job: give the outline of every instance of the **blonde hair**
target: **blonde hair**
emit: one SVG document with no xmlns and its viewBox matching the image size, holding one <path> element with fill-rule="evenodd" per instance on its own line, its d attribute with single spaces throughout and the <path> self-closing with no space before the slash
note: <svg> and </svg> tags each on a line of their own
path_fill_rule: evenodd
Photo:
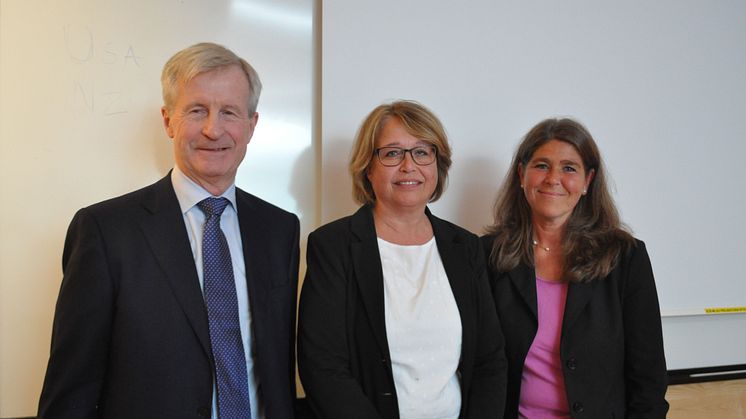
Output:
<svg viewBox="0 0 746 419">
<path fill-rule="evenodd" d="M 163 99 L 166 109 L 172 111 L 179 93 L 179 83 L 187 83 L 199 74 L 235 65 L 242 69 L 246 76 L 250 89 L 248 100 L 249 116 L 253 115 L 256 111 L 262 88 L 261 82 L 257 73 L 249 63 L 228 49 L 218 44 L 205 42 L 196 44 L 182 50 L 173 55 L 164 66 L 161 78 Z"/>
<path fill-rule="evenodd" d="M 446 186 L 448 171 L 451 165 L 451 149 L 448 143 L 446 132 L 438 118 L 428 109 L 417 102 L 409 100 L 400 100 L 376 107 L 365 119 L 361 125 L 356 136 L 349 165 L 349 171 L 352 177 L 353 185 L 353 197 L 359 204 L 370 204 L 376 201 L 375 193 L 367 176 L 374 154 L 377 138 L 384 124 L 391 118 L 398 118 L 409 134 L 434 146 L 437 150 L 437 164 L 438 178 L 435 190 L 430 198 L 431 203 L 440 198 Z"/>
</svg>

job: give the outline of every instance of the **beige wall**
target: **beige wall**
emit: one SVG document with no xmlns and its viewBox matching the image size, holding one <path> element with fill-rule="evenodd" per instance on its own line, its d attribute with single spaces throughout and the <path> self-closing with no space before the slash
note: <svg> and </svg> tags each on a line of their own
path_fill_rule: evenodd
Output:
<svg viewBox="0 0 746 419">
<path fill-rule="evenodd" d="M 166 174 L 172 164 L 170 144 L 160 121 L 160 70 L 170 54 L 199 41 L 220 42 L 253 62 L 265 85 L 259 106 L 260 120 L 237 178 L 237 185 L 300 215 L 304 236 L 317 221 L 315 154 L 313 140 L 313 2 L 286 0 L 212 1 L 152 1 L 78 0 L 62 2 L 47 0 L 0 0 L 0 218 L 0 417 L 34 416 L 49 350 L 53 311 L 61 278 L 61 254 L 65 231 L 75 211 L 81 207 L 149 184 Z"/>
</svg>

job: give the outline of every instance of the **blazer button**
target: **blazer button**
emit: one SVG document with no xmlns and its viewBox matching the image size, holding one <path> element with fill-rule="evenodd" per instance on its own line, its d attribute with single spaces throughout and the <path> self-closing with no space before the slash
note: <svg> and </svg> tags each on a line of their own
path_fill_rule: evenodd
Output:
<svg viewBox="0 0 746 419">
<path fill-rule="evenodd" d="M 571 358 L 566 361 L 566 365 L 568 369 L 573 371 L 577 369 L 577 362 L 575 358 Z"/>
<path fill-rule="evenodd" d="M 385 365 L 387 362 L 386 358 L 381 358 L 381 363 Z"/>
<path fill-rule="evenodd" d="M 210 409 L 209 409 L 205 407 L 201 407 L 197 409 L 197 414 L 201 417 L 209 418 L 210 416 Z"/>
<path fill-rule="evenodd" d="M 578 413 L 582 413 L 584 410 L 584 408 L 583 404 L 579 402 L 575 402 L 572 407 L 574 412 Z"/>
</svg>

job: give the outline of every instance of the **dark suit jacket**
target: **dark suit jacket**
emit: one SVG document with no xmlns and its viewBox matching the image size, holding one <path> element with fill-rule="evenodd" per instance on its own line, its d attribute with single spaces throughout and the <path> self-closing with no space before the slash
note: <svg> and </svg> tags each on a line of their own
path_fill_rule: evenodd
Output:
<svg viewBox="0 0 746 419">
<path fill-rule="evenodd" d="M 569 283 L 561 334 L 560 353 L 570 413 L 573 418 L 664 418 L 669 407 L 664 398 L 667 386 L 667 374 L 664 356 L 659 305 L 651 265 L 643 242 L 637 241 L 636 246 L 623 256 L 608 277 L 585 283 Z M 508 272 L 498 273 L 490 268 L 490 284 L 505 337 L 508 363 L 508 385 L 505 418 L 517 418 L 522 373 L 525 359 L 537 331 L 537 294 L 534 268 L 522 265 Z M 482 238 L 487 256 L 492 248 L 492 237 L 486 236 Z"/>
<path fill-rule="evenodd" d="M 337 419 L 398 418 L 399 414 L 385 327 L 383 276 L 371 207 L 365 205 L 353 215 L 321 227 L 308 237 L 307 271 L 301 296 L 299 323 L 299 371 L 310 404 L 320 419 Z M 463 229 L 433 216 L 427 211 L 435 235 L 436 243 L 460 313 L 462 325 L 462 352 L 458 368 L 462 393 L 461 418 L 500 418 L 504 403 L 506 366 L 503 351 L 503 341 L 487 283 L 484 260 L 477 237 Z"/>
<path fill-rule="evenodd" d="M 184 221 L 170 178 L 166 176 L 155 185 L 79 210 L 69 227 L 63 254 L 63 279 L 55 313 L 50 357 L 39 407 L 39 418 L 185 418 L 210 416 L 214 372 L 205 306 Z M 299 223 L 296 216 L 237 189 L 236 200 L 244 253 L 256 357 L 255 366 L 260 383 L 259 391 L 268 419 L 292 418 L 295 398 L 294 367 L 294 327 L 297 284 Z"/>
</svg>

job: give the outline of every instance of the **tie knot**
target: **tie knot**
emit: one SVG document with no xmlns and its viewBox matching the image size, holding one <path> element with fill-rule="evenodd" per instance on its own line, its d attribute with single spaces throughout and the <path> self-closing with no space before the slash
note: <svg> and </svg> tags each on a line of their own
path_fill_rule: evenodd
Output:
<svg viewBox="0 0 746 419">
<path fill-rule="evenodd" d="M 229 200 L 223 197 L 217 198 L 211 197 L 200 201 L 197 205 L 203 212 L 208 217 L 215 215 L 220 216 L 225 209 L 228 204 L 229 204 Z"/>
</svg>

